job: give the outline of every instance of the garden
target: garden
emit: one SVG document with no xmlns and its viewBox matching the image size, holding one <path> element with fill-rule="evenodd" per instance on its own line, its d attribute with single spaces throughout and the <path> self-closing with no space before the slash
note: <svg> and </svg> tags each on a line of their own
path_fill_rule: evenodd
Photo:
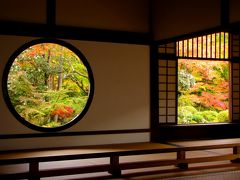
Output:
<svg viewBox="0 0 240 180">
<path fill-rule="evenodd" d="M 218 123 L 227 122 L 229 119 L 229 62 L 225 61 L 195 60 L 183 59 L 179 59 L 178 62 L 178 124 L 185 124 L 208 123 Z"/>
<path fill-rule="evenodd" d="M 90 84 L 87 70 L 85 66 L 77 55 L 66 47 L 52 43 L 41 43 L 28 48 L 16 57 L 9 71 L 7 84 L 8 92 L 12 105 L 20 116 L 30 123 L 40 127 L 50 128 L 65 125 L 71 121 L 82 112 L 87 102 L 90 89 Z"/>
</svg>

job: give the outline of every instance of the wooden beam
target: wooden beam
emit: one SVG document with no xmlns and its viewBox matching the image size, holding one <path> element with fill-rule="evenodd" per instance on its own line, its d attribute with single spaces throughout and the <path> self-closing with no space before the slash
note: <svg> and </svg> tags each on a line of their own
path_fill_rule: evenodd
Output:
<svg viewBox="0 0 240 180">
<path fill-rule="evenodd" d="M 180 160 L 181 161 L 186 159 L 186 152 L 181 150 L 179 151 L 177 151 L 177 160 Z M 188 163 L 180 163 L 175 166 L 179 167 L 181 169 L 188 169 Z"/>
<path fill-rule="evenodd" d="M 84 40 L 90 41 L 109 42 L 120 43 L 135 44 L 140 44 L 149 45 L 151 41 L 151 37 L 149 33 L 139 32 L 133 32 L 113 30 L 109 30 L 90 28 L 77 27 L 65 26 L 55 25 L 57 26 L 48 26 L 50 24 L 53 25 L 53 20 L 49 20 L 49 24 L 45 24 L 31 23 L 18 22 L 6 21 L 0 21 L 1 26 L 0 31 L 0 35 L 8 35 L 25 36 L 36 37 L 59 38 L 65 39 Z"/>
<path fill-rule="evenodd" d="M 233 154 L 239 156 L 240 156 L 240 146 L 234 146 L 233 149 Z M 240 163 L 240 158 L 238 157 L 235 159 L 231 160 L 231 162 L 236 163 Z"/>
<path fill-rule="evenodd" d="M 120 130 L 108 130 L 90 131 L 82 131 L 68 132 L 64 132 L 46 133 L 37 133 L 19 134 L 0 134 L 0 139 L 16 139 L 29 138 L 50 137 L 58 137 L 65 136 L 63 137 L 70 136 L 76 136 L 93 135 L 105 135 L 122 134 L 126 134 L 145 133 L 149 133 L 150 131 L 150 129 L 132 129 L 124 130 L 118 129 Z"/>
<path fill-rule="evenodd" d="M 39 162 L 35 161 L 31 162 L 29 164 L 29 180 L 40 180 L 39 171 Z"/>
<path fill-rule="evenodd" d="M 156 44 L 151 44 L 150 47 L 150 119 L 151 137 L 151 141 L 154 141 L 155 137 L 155 131 L 157 131 L 157 129 L 159 122 L 159 103 L 158 90 L 159 86 L 158 81 L 158 59 L 158 45 Z"/>
</svg>

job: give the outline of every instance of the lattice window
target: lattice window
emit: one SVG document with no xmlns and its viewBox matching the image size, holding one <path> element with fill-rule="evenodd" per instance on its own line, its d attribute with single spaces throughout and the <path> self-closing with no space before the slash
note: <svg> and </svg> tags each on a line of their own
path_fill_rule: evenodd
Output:
<svg viewBox="0 0 240 180">
<path fill-rule="evenodd" d="M 179 40 L 176 44 L 177 48 L 176 55 L 181 58 L 197 59 L 201 58 L 202 59 L 229 59 L 229 33 L 225 32 L 218 32 L 220 33 L 215 33 L 208 35 L 198 37 L 180 41 Z"/>
<path fill-rule="evenodd" d="M 240 88 L 239 90 L 240 84 L 240 63 L 236 62 L 238 63 L 233 62 L 232 65 L 232 110 L 233 114 L 232 115 L 232 119 L 233 121 L 238 120 L 239 120 L 240 116 Z"/>
<path fill-rule="evenodd" d="M 239 46 L 240 42 L 239 35 L 232 35 L 232 42 L 231 40 L 232 44 L 231 43 L 232 47 L 232 55 L 233 59 L 235 57 L 240 57 L 240 51 Z"/>
<path fill-rule="evenodd" d="M 236 34 L 237 35 L 232 35 L 232 39 L 231 44 L 232 48 L 231 50 L 232 62 L 232 121 L 239 121 L 240 117 L 240 61 L 239 63 L 240 57 L 240 35 Z"/>
<path fill-rule="evenodd" d="M 160 57 L 158 62 L 159 68 L 159 123 L 162 124 L 170 123 L 171 124 L 176 123 L 176 119 L 177 115 L 176 106 L 177 99 L 176 95 L 177 83 L 177 62 L 175 56 L 175 46 L 174 42 L 169 44 L 159 46 L 159 51 Z"/>
</svg>

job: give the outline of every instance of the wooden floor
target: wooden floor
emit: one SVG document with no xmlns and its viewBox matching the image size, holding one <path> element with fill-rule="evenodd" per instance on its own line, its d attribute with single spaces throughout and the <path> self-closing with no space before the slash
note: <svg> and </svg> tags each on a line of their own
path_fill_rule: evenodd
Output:
<svg viewBox="0 0 240 180">
<path fill-rule="evenodd" d="M 158 167 L 154 168 L 149 168 L 133 170 L 129 170 L 123 171 L 123 175 L 122 178 L 115 178 L 115 180 L 154 180 L 167 178 L 174 177 L 179 177 L 192 175 L 226 171 L 240 170 L 240 164 L 234 163 L 227 161 L 218 161 L 220 162 L 202 163 L 194 164 L 190 164 L 188 170 L 181 170 L 173 166 Z M 69 161 L 53 162 L 41 163 L 40 166 L 41 169 L 51 169 L 55 167 L 61 167 L 81 165 L 88 165 L 99 164 L 109 162 L 109 158 L 99 158 L 97 159 L 75 160 Z M 102 173 L 95 173 L 76 175 L 57 177 L 42 178 L 40 179 L 53 180 L 64 180 L 77 179 L 92 180 L 109 179 L 113 179 L 110 174 L 104 172 Z M 121 157 L 120 160 L 122 162 L 127 162 L 132 160 L 136 161 L 153 160 L 161 158 L 162 159 L 171 159 L 176 157 L 176 153 L 161 153 L 163 154 L 144 155 Z M 210 156 L 232 153 L 232 149 L 228 149 L 208 150 L 204 150 L 191 152 L 187 152 L 187 157 Z M 28 169 L 28 165 L 9 165 L 7 166 L 0 166 L 0 173 L 4 173 L 12 171 L 19 172 L 24 171 Z"/>
</svg>

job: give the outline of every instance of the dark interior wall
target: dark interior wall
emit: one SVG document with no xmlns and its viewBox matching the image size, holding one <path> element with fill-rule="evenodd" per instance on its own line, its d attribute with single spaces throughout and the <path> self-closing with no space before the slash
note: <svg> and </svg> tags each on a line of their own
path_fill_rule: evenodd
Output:
<svg viewBox="0 0 240 180">
<path fill-rule="evenodd" d="M 126 1 L 112 0 L 68 0 L 66 4 L 66 0 L 57 0 L 56 7 L 56 25 L 64 25 L 82 27 L 95 28 L 112 30 L 116 30 L 136 32 L 149 32 L 149 0 L 130 0 Z"/>
<path fill-rule="evenodd" d="M 240 20 L 240 15 L 239 11 L 240 5 L 240 1 L 238 0 L 230 0 L 229 3 L 230 12 L 229 13 L 229 19 L 230 23 L 232 23 L 239 22 Z"/>
<path fill-rule="evenodd" d="M 208 29 L 221 26 L 221 4 L 225 4 L 222 2 L 228 2 L 227 0 L 199 0 L 195 1 L 189 0 L 140 0 L 130 0 L 126 1 L 112 0 L 60 0 L 56 0 L 56 6 L 53 13 L 56 25 L 60 25 L 74 27 L 78 27 L 98 29 L 134 32 L 138 32 L 149 33 L 153 32 L 155 40 L 160 40 L 175 37 Z M 0 20 L 7 21 L 25 22 L 45 24 L 47 23 L 47 14 L 46 12 L 48 0 L 9 0 L 1 2 L 0 11 Z M 231 23 L 240 21 L 239 9 L 240 3 L 238 0 L 229 0 L 229 21 Z"/>
<path fill-rule="evenodd" d="M 160 0 L 155 0 L 153 7 L 153 17 L 154 36 L 155 40 L 158 40 L 170 38 L 203 30 L 215 27 L 220 26 L 220 6 L 221 0 L 199 0 L 195 1 L 191 0 L 166 0 L 158 1 Z"/>
<path fill-rule="evenodd" d="M 56 25 L 60 25 L 69 26 L 110 30 L 126 31 L 135 32 L 149 32 L 149 0 L 130 0 L 126 1 L 112 0 L 66 0 L 56 0 L 56 8 L 52 9 L 55 11 L 56 18 L 55 16 Z M 0 20 L 9 21 L 24 22 L 39 23 L 46 24 L 47 20 L 47 16 L 46 11 L 47 5 L 46 0 L 9 0 L 1 2 L 0 11 Z"/>
<path fill-rule="evenodd" d="M 221 26 L 221 6 L 225 0 L 197 0 L 199 1 L 185 0 L 180 1 L 178 0 L 130 0 L 126 1 L 112 0 L 59 0 L 54 1 L 56 6 L 53 10 L 54 20 L 56 25 L 75 27 L 89 28 L 106 30 L 149 33 L 153 33 L 155 40 L 159 40 L 171 38 L 208 29 Z M 48 2 L 52 2 L 47 0 L 9 0 L 1 2 L 0 11 L 0 20 L 8 21 L 25 22 L 45 24 L 47 23 L 47 15 L 46 11 Z M 229 23 L 240 21 L 239 8 L 240 4 L 238 0 L 229 0 Z"/>
<path fill-rule="evenodd" d="M 14 0 L 8 0 L 6 1 L 2 0 L 0 4 L 0 20 L 7 21 L 25 22 L 32 23 L 42 23 L 42 24 L 46 23 L 46 1 L 44 0 L 20 0 L 22 1 Z"/>
</svg>

